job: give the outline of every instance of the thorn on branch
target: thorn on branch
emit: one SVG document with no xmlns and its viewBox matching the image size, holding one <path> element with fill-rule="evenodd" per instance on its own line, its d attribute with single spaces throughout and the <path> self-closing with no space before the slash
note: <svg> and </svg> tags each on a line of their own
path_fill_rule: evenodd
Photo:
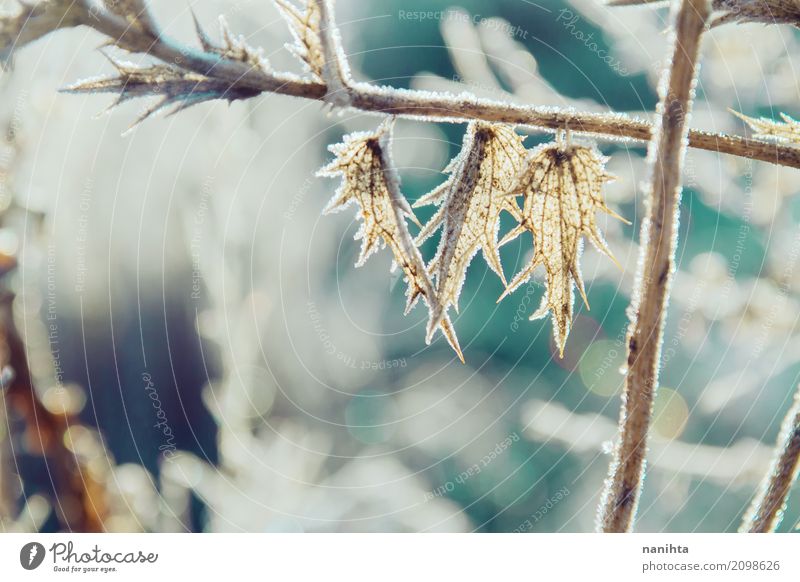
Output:
<svg viewBox="0 0 800 582">
<path fill-rule="evenodd" d="M 224 16 L 219 17 L 220 36 L 223 44 L 215 43 L 206 33 L 193 13 L 195 27 L 203 50 L 208 53 L 217 55 L 225 59 L 241 62 L 266 73 L 270 70 L 269 62 L 264 56 L 262 47 L 255 48 L 248 45 L 243 35 L 235 35 L 231 30 Z"/>
<path fill-rule="evenodd" d="M 136 98 L 159 97 L 158 102 L 143 113 L 131 127 L 134 127 L 152 115 L 174 105 L 169 115 L 173 114 L 203 102 L 219 99 L 226 99 L 230 102 L 235 100 L 255 97 L 260 92 L 249 89 L 233 87 L 227 82 L 211 78 L 163 64 L 141 67 L 107 57 L 119 73 L 114 76 L 85 80 L 63 90 L 69 93 L 114 93 L 119 96 L 109 109 Z"/>
</svg>

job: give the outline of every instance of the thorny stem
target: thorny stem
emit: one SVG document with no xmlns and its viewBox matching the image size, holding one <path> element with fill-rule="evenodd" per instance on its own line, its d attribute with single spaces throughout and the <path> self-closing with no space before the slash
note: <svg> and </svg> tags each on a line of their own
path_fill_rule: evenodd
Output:
<svg viewBox="0 0 800 582">
<path fill-rule="evenodd" d="M 661 84 L 661 97 L 658 107 L 660 119 L 649 148 L 649 157 L 652 163 L 652 174 L 647 203 L 647 215 L 641 230 L 641 250 L 637 282 L 629 312 L 631 319 L 627 340 L 628 346 L 627 371 L 621 412 L 619 441 L 616 446 L 600 507 L 598 528 L 605 532 L 625 532 L 631 530 L 637 507 L 644 474 L 647 439 L 658 381 L 663 328 L 673 273 L 681 190 L 681 176 L 687 136 L 687 119 L 690 115 L 701 39 L 710 14 L 709 0 L 683 0 L 673 5 L 674 42 L 671 66 Z"/>
<path fill-rule="evenodd" d="M 374 112 L 404 117 L 455 122 L 477 120 L 515 124 L 541 130 L 554 131 L 568 127 L 573 131 L 606 139 L 627 139 L 645 142 L 650 140 L 653 130 L 653 123 L 618 113 L 597 114 L 564 109 L 505 103 L 484 99 L 465 93 L 458 95 L 425 92 L 349 82 L 346 66 L 339 58 L 334 61 L 334 78 L 344 86 L 330 89 L 324 82 L 300 79 L 295 76 L 266 71 L 177 43 L 161 34 L 153 35 L 131 27 L 126 20 L 102 7 L 94 0 L 79 0 L 83 14 L 80 22 L 115 40 L 123 49 L 149 54 L 163 61 L 203 75 L 228 82 L 231 87 L 323 101 L 345 98 L 349 107 L 366 112 Z M 800 148 L 737 136 L 690 129 L 688 139 L 690 147 L 763 161 L 800 169 Z M 328 51 L 335 54 L 338 33 L 330 13 L 325 11 L 326 21 L 321 23 L 323 42 L 328 37 Z M 328 0 L 314 0 L 325 6 Z"/>
<path fill-rule="evenodd" d="M 778 437 L 775 456 L 770 468 L 743 521 L 740 531 L 750 533 L 765 533 L 775 531 L 781 520 L 788 496 L 800 470 L 800 388 L 798 388 L 793 405 L 787 414 L 783 423 L 781 432 Z"/>
</svg>

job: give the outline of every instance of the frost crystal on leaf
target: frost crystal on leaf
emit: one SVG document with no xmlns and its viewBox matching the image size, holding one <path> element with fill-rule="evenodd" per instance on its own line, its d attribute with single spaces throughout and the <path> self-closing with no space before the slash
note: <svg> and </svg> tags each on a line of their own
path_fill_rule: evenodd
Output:
<svg viewBox="0 0 800 582">
<path fill-rule="evenodd" d="M 249 46 L 243 35 L 234 35 L 224 17 L 220 15 L 219 20 L 220 33 L 222 44 L 215 43 L 205 32 L 195 17 L 195 26 L 201 45 L 206 52 L 212 53 L 229 60 L 241 62 L 264 72 L 269 72 L 270 66 L 268 61 L 263 54 L 263 49 Z"/>
<path fill-rule="evenodd" d="M 310 72 L 318 79 L 322 80 L 324 61 L 324 56 L 320 36 L 320 13 L 317 3 L 313 0 L 304 0 L 303 8 L 295 6 L 290 0 L 274 0 L 281 14 L 287 22 L 294 40 L 294 44 L 288 44 L 287 48 L 304 66 Z"/>
<path fill-rule="evenodd" d="M 800 122 L 783 113 L 780 113 L 783 123 L 765 118 L 755 119 L 732 110 L 732 112 L 738 117 L 745 121 L 755 133 L 755 137 L 760 138 L 774 138 L 779 140 L 800 143 Z"/>
<path fill-rule="evenodd" d="M 437 310 L 437 301 L 431 281 L 427 274 L 423 260 L 410 235 L 405 219 L 409 218 L 419 225 L 399 186 L 399 179 L 393 165 L 389 149 L 392 129 L 391 122 L 386 121 L 376 132 L 355 132 L 344 137 L 343 142 L 329 147 L 336 159 L 319 171 L 317 175 L 332 177 L 341 176 L 343 181 L 323 213 L 337 212 L 356 202 L 362 223 L 355 238 L 362 241 L 361 251 L 355 267 L 362 266 L 373 253 L 386 246 L 392 251 L 395 261 L 393 267 L 400 265 L 408 284 L 406 314 L 413 308 L 421 295 L 432 313 Z M 437 324 L 463 363 L 463 356 L 449 318 L 445 317 Z M 427 342 L 432 334 L 428 333 Z"/>
<path fill-rule="evenodd" d="M 468 127 L 460 154 L 445 168 L 451 175 L 448 180 L 415 203 L 415 207 L 432 203 L 439 205 L 439 209 L 425 226 L 417 238 L 418 246 L 442 226 L 443 233 L 436 254 L 428 267 L 431 277 L 435 278 L 439 310 L 432 310 L 430 325 L 434 328 L 445 315 L 451 304 L 458 312 L 458 301 L 468 267 L 476 253 L 481 249 L 488 266 L 506 283 L 500 260 L 497 238 L 501 211 L 505 210 L 520 218 L 520 210 L 514 199 L 506 196 L 520 170 L 526 151 L 522 144 L 523 137 L 515 133 L 512 126 L 472 121 Z"/>
<path fill-rule="evenodd" d="M 603 253 L 616 262 L 596 224 L 595 211 L 603 211 L 619 219 L 625 221 L 606 206 L 601 192 L 603 184 L 614 179 L 604 168 L 606 160 L 594 148 L 550 142 L 531 151 L 520 174 L 509 192 L 509 196 L 524 195 L 524 203 L 520 224 L 506 235 L 500 244 L 506 244 L 527 230 L 532 233 L 534 249 L 531 263 L 512 280 L 500 300 L 531 278 L 536 266 L 543 265 L 546 276 L 546 290 L 539 309 L 530 316 L 531 320 L 545 317 L 549 311 L 552 316 L 555 341 L 562 357 L 573 319 L 574 285 L 588 307 L 579 262 L 583 245 L 582 237 L 586 237 Z"/>
<path fill-rule="evenodd" d="M 199 103 L 211 100 L 224 98 L 230 101 L 254 97 L 259 91 L 231 87 L 229 83 L 166 65 L 155 65 L 143 67 L 110 59 L 117 71 L 118 76 L 87 80 L 68 87 L 65 91 L 75 93 L 100 93 L 104 92 L 117 93 L 120 97 L 112 104 L 112 108 L 129 100 L 139 97 L 157 97 L 161 98 L 154 106 L 146 110 L 135 122 L 134 126 L 166 107 L 173 106 L 172 114 Z"/>
</svg>

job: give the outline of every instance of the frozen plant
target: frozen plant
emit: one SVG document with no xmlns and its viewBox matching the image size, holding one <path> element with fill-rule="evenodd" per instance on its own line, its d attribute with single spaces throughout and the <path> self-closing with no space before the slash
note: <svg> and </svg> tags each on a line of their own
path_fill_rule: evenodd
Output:
<svg viewBox="0 0 800 582">
<path fill-rule="evenodd" d="M 796 122 L 786 117 L 783 123 L 747 119 L 758 135 L 745 137 L 693 130 L 689 127 L 702 39 L 713 26 L 735 22 L 797 23 L 795 1 L 673 0 L 670 21 L 670 49 L 662 72 L 659 102 L 654 122 L 614 112 L 600 113 L 521 104 L 460 94 L 396 89 L 353 80 L 329 0 L 308 0 L 298 5 L 287 0 L 275 0 L 288 22 L 295 41 L 290 50 L 303 64 L 303 75 L 274 70 L 262 53 L 221 23 L 221 41 L 215 41 L 197 24 L 198 47 L 185 46 L 166 36 L 150 12 L 146 0 L 49 0 L 23 5 L 19 12 L 0 20 L 0 54 L 9 61 L 17 49 L 58 29 L 85 26 L 98 30 L 122 51 L 151 56 L 156 64 L 138 65 L 112 58 L 116 73 L 110 77 L 80 81 L 66 90 L 81 93 L 116 93 L 118 103 L 144 96 L 158 99 L 138 122 L 165 108 L 174 114 L 204 100 L 245 100 L 267 92 L 317 100 L 334 109 L 350 109 L 377 114 L 384 118 L 376 131 L 348 135 L 332 149 L 335 159 L 320 173 L 342 177 L 342 184 L 327 209 L 334 210 L 356 203 L 362 226 L 357 236 L 363 239 L 359 265 L 380 248 L 388 246 L 407 283 L 407 311 L 422 297 L 429 310 L 427 341 L 440 329 L 460 359 L 464 359 L 448 310 L 456 309 L 467 269 L 478 250 L 503 283 L 507 281 L 497 248 L 522 233 L 531 232 L 535 248 L 532 263 L 508 283 L 505 296 L 527 281 L 540 264 L 546 272 L 546 288 L 541 306 L 530 318 L 551 314 L 557 346 L 563 356 L 572 322 L 575 289 L 586 300 L 579 260 L 584 237 L 611 258 L 610 250 L 594 219 L 597 211 L 614 214 L 604 199 L 601 186 L 611 178 L 605 159 L 588 140 L 625 140 L 649 143 L 649 171 L 645 218 L 640 235 L 640 260 L 629 316 L 625 389 L 617 443 L 599 513 L 598 528 L 607 532 L 631 531 L 643 482 L 649 430 L 662 360 L 662 336 L 674 273 L 684 159 L 689 147 L 800 169 Z M 440 207 L 427 226 L 418 223 L 403 192 L 391 159 L 392 117 L 407 117 L 429 122 L 469 123 L 461 154 L 449 165 L 450 178 L 420 201 Z M 750 529 L 774 529 L 797 471 L 797 414 L 791 412 L 776 464 L 753 508 Z M 556 133 L 556 141 L 526 152 L 516 128 Z M 435 256 L 426 263 L 417 246 L 440 227 L 443 232 Z M 506 211 L 519 225 L 498 241 L 498 219 Z M 421 228 L 415 240 L 407 222 Z M 623 0 L 615 4 L 640 4 L 648 1 Z"/>
</svg>

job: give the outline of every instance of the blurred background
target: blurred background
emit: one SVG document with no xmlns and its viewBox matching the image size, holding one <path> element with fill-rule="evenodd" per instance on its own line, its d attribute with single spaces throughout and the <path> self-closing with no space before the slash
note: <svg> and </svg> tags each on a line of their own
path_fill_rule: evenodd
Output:
<svg viewBox="0 0 800 582">
<path fill-rule="evenodd" d="M 104 39 L 80 28 L 60 32 L 20 51 L 0 80 L 0 211 L 0 259 L 20 266 L 5 276 L 5 328 L 12 313 L 20 345 L 7 338 L 1 349 L 26 356 L 39 404 L 6 398 L 0 426 L 0 529 L 4 531 L 428 531 L 535 532 L 591 531 L 616 429 L 629 297 L 635 276 L 646 164 L 643 144 L 600 142 L 617 180 L 605 188 L 609 205 L 634 225 L 597 217 L 622 270 L 590 247 L 582 260 L 591 312 L 580 304 L 563 360 L 553 347 L 550 319 L 528 322 L 544 291 L 538 278 L 497 305 L 503 286 L 481 259 L 472 263 L 455 322 L 467 362 L 461 365 L 441 337 L 424 345 L 425 309 L 403 316 L 404 287 L 384 250 L 358 269 L 355 209 L 322 218 L 321 212 L 338 183 L 313 176 L 330 155 L 325 148 L 347 132 L 376 127 L 379 117 L 330 113 L 318 103 L 268 95 L 244 102 L 203 104 L 173 117 L 154 118 L 125 133 L 147 104 L 132 102 L 103 115 L 113 96 L 68 96 L 58 90 L 86 77 L 112 73 L 112 66 L 96 49 Z M 638 531 L 734 531 L 763 474 L 800 373 L 798 310 L 800 239 L 797 171 L 691 149 L 686 164 L 678 268 L 669 314 L 647 476 L 637 524 Z M 389 0 L 377 3 L 337 0 L 337 18 L 356 77 L 396 87 L 471 93 L 502 100 L 596 111 L 651 112 L 667 44 L 664 8 L 606 8 L 594 0 Z M 797 115 L 799 34 L 788 27 L 725 26 L 706 36 L 692 127 L 721 132 L 747 132 L 728 108 L 750 115 Z M 271 2 L 201 0 L 182 3 L 150 2 L 167 33 L 195 43 L 189 4 L 210 32 L 224 13 L 232 29 L 263 49 L 276 70 L 301 70 L 283 46 L 291 37 Z M 407 197 L 413 201 L 446 179 L 443 169 L 460 148 L 463 125 L 399 121 L 393 150 Z M 506 276 L 517 273 L 529 258 L 530 236 L 502 248 Z M 800 494 L 795 491 L 781 529 L 793 530 L 800 520 Z M 526 141 L 529 148 L 551 137 L 534 133 Z M 422 249 L 427 259 L 435 252 L 436 237 Z"/>
</svg>

